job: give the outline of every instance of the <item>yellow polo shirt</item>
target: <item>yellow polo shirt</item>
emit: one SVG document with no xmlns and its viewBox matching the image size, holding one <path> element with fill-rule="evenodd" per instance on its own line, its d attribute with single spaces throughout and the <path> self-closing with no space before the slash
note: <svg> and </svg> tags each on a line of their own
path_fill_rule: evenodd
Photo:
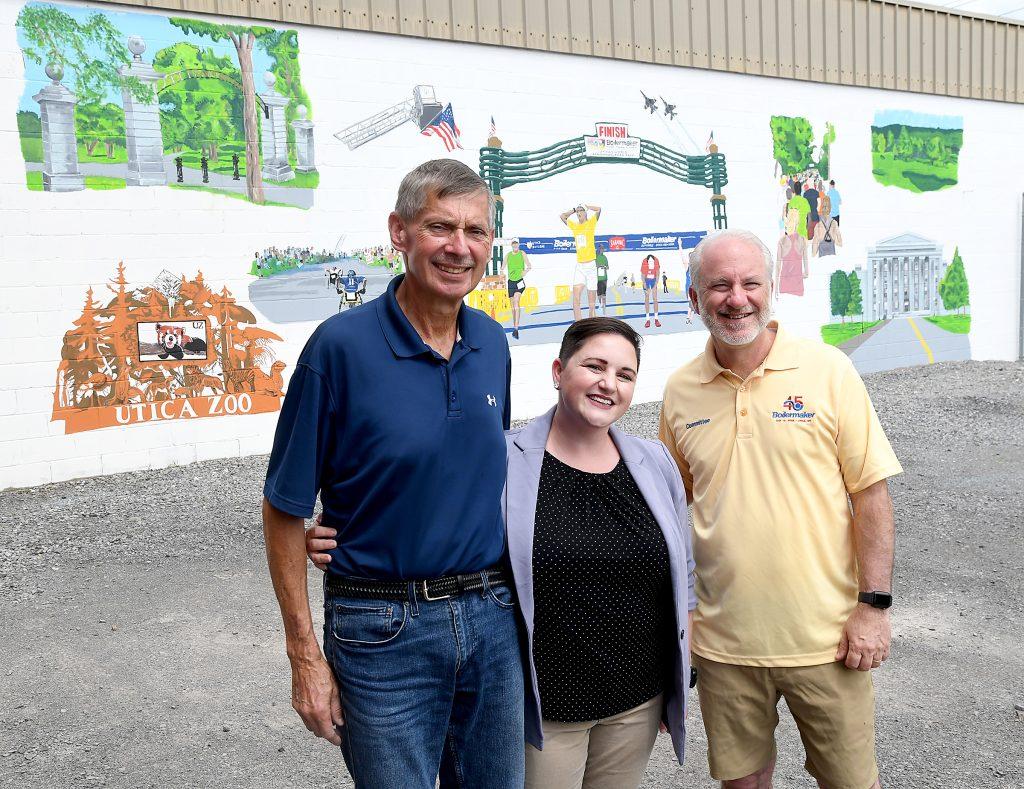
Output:
<svg viewBox="0 0 1024 789">
<path fill-rule="evenodd" d="M 659 435 L 675 459 L 692 499 L 692 522 L 698 604 L 692 636 L 692 651 L 708 659 L 729 664 L 785 667 L 823 664 L 833 661 L 845 622 L 857 604 L 858 584 L 852 513 L 847 496 L 903 471 L 883 431 L 860 376 L 844 352 L 820 342 L 791 336 L 773 322 L 776 338 L 765 362 L 744 381 L 718 364 L 710 339 L 705 352 L 672 374 L 666 385 Z"/>
</svg>

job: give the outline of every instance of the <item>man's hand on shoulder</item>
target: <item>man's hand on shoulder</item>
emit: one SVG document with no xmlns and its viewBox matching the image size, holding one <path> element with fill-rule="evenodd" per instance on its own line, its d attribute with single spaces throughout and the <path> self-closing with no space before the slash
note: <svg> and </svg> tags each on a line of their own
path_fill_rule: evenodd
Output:
<svg viewBox="0 0 1024 789">
<path fill-rule="evenodd" d="M 305 535 L 306 553 L 311 562 L 320 570 L 326 572 L 327 566 L 331 560 L 331 556 L 326 552 L 337 547 L 337 543 L 334 538 L 337 533 L 335 529 L 322 526 L 322 513 L 316 516 L 315 525 L 306 530 Z"/>
<path fill-rule="evenodd" d="M 292 668 L 292 705 L 309 731 L 335 745 L 341 745 L 341 738 L 335 726 L 344 726 L 344 721 L 338 688 L 332 672 L 324 657 L 318 650 L 316 655 L 291 658 Z"/>
<path fill-rule="evenodd" d="M 891 638 L 891 629 L 888 611 L 875 608 L 859 602 L 854 611 L 846 622 L 835 659 L 842 662 L 850 669 L 865 671 L 877 668 L 888 658 Z"/>
</svg>

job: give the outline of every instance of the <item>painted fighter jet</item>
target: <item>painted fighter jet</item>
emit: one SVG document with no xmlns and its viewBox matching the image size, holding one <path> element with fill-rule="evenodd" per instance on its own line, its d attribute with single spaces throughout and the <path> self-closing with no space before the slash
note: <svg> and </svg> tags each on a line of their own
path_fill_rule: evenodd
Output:
<svg viewBox="0 0 1024 789">
<path fill-rule="evenodd" d="M 649 97 L 641 90 L 641 93 L 644 99 L 644 109 L 649 111 L 652 115 L 656 113 L 657 109 L 657 100 Z"/>
<path fill-rule="evenodd" d="M 676 105 L 668 103 L 664 98 L 659 96 L 659 97 L 664 105 L 664 113 L 670 120 L 675 118 L 676 114 Z"/>
</svg>

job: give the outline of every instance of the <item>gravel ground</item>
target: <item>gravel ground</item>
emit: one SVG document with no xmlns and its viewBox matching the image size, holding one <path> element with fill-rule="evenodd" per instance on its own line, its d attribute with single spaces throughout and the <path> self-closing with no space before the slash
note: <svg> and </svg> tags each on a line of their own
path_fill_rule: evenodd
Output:
<svg viewBox="0 0 1024 789">
<path fill-rule="evenodd" d="M 339 754 L 307 733 L 289 707 L 289 679 L 278 615 L 265 568 L 258 513 L 266 457 L 252 457 L 0 492 L 0 530 L 6 537 L 0 556 L 0 787 L 219 787 L 350 786 Z M 865 379 L 885 427 L 907 472 L 891 483 L 899 527 L 892 659 L 876 674 L 880 765 L 886 787 L 1024 787 L 1024 710 L 1024 658 L 1020 649 L 1024 618 L 1024 545 L 1019 532 L 1024 518 L 1024 363 L 960 362 L 875 374 Z M 687 765 L 674 766 L 666 736 L 660 736 L 644 787 L 709 786 L 704 734 L 698 713 L 692 717 Z M 778 787 L 813 787 L 802 769 L 802 748 L 786 713 L 779 731 Z M 632 433 L 655 435 L 657 404 L 633 407 L 622 422 Z"/>
</svg>

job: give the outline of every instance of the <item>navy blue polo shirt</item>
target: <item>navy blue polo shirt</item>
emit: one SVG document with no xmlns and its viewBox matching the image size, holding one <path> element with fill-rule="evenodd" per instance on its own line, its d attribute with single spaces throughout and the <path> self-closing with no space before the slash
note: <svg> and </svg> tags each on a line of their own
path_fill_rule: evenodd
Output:
<svg viewBox="0 0 1024 789">
<path fill-rule="evenodd" d="M 338 530 L 337 545 L 328 572 L 347 577 L 414 580 L 479 571 L 500 562 L 505 544 L 500 499 L 507 467 L 503 430 L 509 427 L 510 355 L 502 328 L 482 312 L 462 305 L 458 317 L 459 338 L 448 361 L 425 344 L 397 304 L 395 292 L 403 277 L 396 277 L 380 298 L 325 320 L 310 337 L 292 374 L 277 426 L 263 495 L 279 510 L 303 518 L 311 517 L 318 492 L 324 510 L 323 523 Z"/>
</svg>

